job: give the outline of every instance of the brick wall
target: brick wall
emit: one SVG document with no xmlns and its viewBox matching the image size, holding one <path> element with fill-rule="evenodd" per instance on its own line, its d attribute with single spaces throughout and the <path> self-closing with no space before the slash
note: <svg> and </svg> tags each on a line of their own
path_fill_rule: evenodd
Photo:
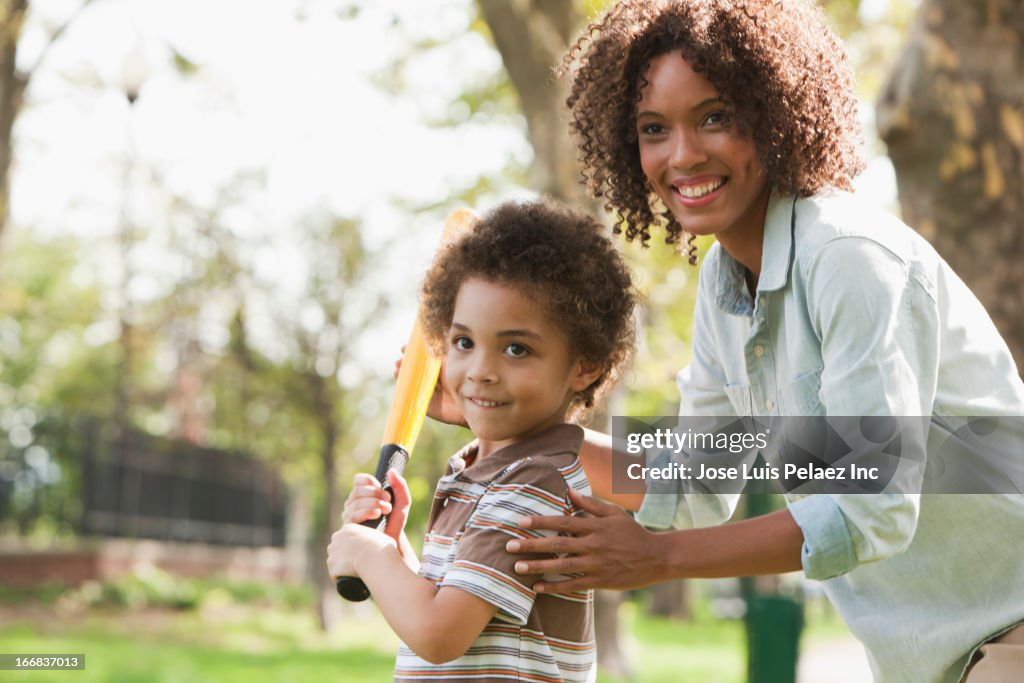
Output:
<svg viewBox="0 0 1024 683">
<path fill-rule="evenodd" d="M 302 565 L 281 548 L 252 548 L 164 542 L 144 540 L 109 539 L 100 541 L 84 541 L 76 546 L 51 550 L 34 550 L 24 547 L 0 547 L 0 585 L 26 587 L 58 582 L 70 585 L 78 585 L 89 580 L 114 580 L 130 574 L 137 565 L 150 564 L 177 575 L 197 578 L 214 576 L 237 580 L 296 583 L 302 580 Z"/>
</svg>

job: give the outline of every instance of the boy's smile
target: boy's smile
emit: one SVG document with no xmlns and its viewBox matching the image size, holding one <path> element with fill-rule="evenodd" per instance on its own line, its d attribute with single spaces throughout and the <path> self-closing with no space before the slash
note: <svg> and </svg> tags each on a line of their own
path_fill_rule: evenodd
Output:
<svg viewBox="0 0 1024 683">
<path fill-rule="evenodd" d="M 467 423 L 479 440 L 479 457 L 563 422 L 574 394 L 590 385 L 601 373 L 588 370 L 570 351 L 567 335 L 552 321 L 546 307 L 523 292 L 523 286 L 497 283 L 474 278 L 463 283 L 456 299 L 452 324 L 448 338 L 445 372 L 446 382 L 452 388 Z"/>
</svg>

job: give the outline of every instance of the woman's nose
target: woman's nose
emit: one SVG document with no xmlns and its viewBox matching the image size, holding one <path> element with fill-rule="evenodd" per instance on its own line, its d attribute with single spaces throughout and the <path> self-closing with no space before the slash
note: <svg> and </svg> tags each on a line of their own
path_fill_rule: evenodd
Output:
<svg viewBox="0 0 1024 683">
<path fill-rule="evenodd" d="M 683 170 L 692 169 L 707 160 L 707 154 L 700 139 L 699 135 L 691 131 L 678 131 L 672 137 L 669 162 L 672 168 Z"/>
</svg>

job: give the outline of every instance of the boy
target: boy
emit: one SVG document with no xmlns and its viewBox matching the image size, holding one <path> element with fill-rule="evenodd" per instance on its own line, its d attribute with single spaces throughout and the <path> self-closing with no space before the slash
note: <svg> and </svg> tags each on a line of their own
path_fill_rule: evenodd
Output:
<svg viewBox="0 0 1024 683">
<path fill-rule="evenodd" d="M 420 564 L 402 531 L 410 495 L 402 478 L 388 474 L 396 496 L 392 506 L 373 477 L 358 474 L 343 516 L 344 524 L 327 548 L 330 575 L 359 575 L 370 589 L 387 621 L 404 642 L 396 662 L 395 680 L 499 680 L 588 681 L 596 678 L 591 591 L 537 595 L 531 587 L 539 578 L 522 579 L 513 570 L 514 558 L 503 550 L 508 539 L 537 535 L 519 528 L 518 519 L 531 514 L 576 514 L 567 491 L 590 491 L 577 455 L 584 433 L 566 421 L 592 408 L 596 397 L 612 385 L 634 345 L 633 312 L 635 301 L 628 270 L 596 220 L 546 201 L 504 204 L 484 216 L 471 234 L 442 252 L 429 271 L 423 289 L 424 322 L 428 335 L 446 357 L 442 380 L 455 405 L 451 406 L 478 438 L 449 460 L 448 472 L 437 485 Z M 384 535 L 357 524 L 389 512 L 393 512 Z"/>
</svg>

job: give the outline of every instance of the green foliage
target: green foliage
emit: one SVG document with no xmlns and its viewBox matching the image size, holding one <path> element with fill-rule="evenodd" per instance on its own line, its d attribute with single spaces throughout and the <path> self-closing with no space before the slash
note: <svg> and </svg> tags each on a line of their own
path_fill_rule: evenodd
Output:
<svg viewBox="0 0 1024 683">
<path fill-rule="evenodd" d="M 916 10 L 919 0 L 890 0 L 877 15 L 866 16 L 861 0 L 820 0 L 821 4 L 832 26 L 845 42 L 857 80 L 858 93 L 861 99 L 870 102 L 875 100 L 902 45 L 908 28 Z"/>
<path fill-rule="evenodd" d="M 359 387 L 342 387 L 337 378 L 338 369 L 354 361 L 352 352 L 357 336 L 366 332 L 385 309 L 385 303 L 366 283 L 373 276 L 371 265 L 375 256 L 364 247 L 359 221 L 319 213 L 306 218 L 296 236 L 309 268 L 300 299 L 286 303 L 287 309 L 273 312 L 277 345 L 285 352 L 281 358 L 266 353 L 250 337 L 250 313 L 244 299 L 238 301 L 229 326 L 229 341 L 224 351 L 208 358 L 207 386 L 213 397 L 210 440 L 213 445 L 246 451 L 275 464 L 300 494 L 322 505 L 323 454 L 329 439 L 334 439 L 334 455 L 360 450 L 374 430 L 364 419 L 366 413 L 379 415 L 384 392 L 383 379 L 370 373 Z M 352 478 L 343 465 L 339 481 Z M 273 285 L 269 283 L 264 294 L 271 297 Z"/>
<path fill-rule="evenodd" d="M 112 607 L 136 609 L 147 607 L 163 607 L 173 609 L 194 609 L 199 604 L 198 595 L 193 585 L 187 582 L 155 570 L 145 574 L 110 583 L 101 583 L 90 582 L 83 585 L 72 598 L 77 597 L 86 607 Z"/>
<path fill-rule="evenodd" d="M 112 399 L 118 357 L 108 344 L 97 340 L 104 321 L 100 289 L 78 263 L 82 247 L 72 238 L 43 241 L 26 234 L 15 234 L 5 254 L 4 276 L 0 290 L 0 534 L 16 532 L 40 541 L 70 535 L 79 510 L 78 471 L 71 454 L 80 452 L 82 434 L 73 426 L 75 414 L 109 414 L 113 407 Z"/>
<path fill-rule="evenodd" d="M 102 410 L 110 390 L 115 358 L 104 346 L 91 340 L 100 334 L 98 327 L 103 319 L 100 290 L 76 264 L 80 256 L 80 247 L 73 237 L 41 242 L 26 234 L 15 234 L 4 255 L 4 269 L 0 298 L 0 408 L 31 405 L 60 405 L 69 411 L 87 408 Z"/>
<path fill-rule="evenodd" d="M 228 580 L 220 578 L 195 580 L 196 588 L 200 595 L 200 601 L 205 604 L 210 601 L 210 594 L 217 591 L 227 595 L 235 604 L 273 606 L 294 609 L 300 609 L 312 604 L 314 596 L 310 586 L 285 583 L 266 583 L 246 581 Z"/>
<path fill-rule="evenodd" d="M 429 122 L 433 125 L 441 127 L 450 127 L 463 124 L 475 118 L 479 121 L 506 116 L 517 116 L 519 112 L 517 95 L 504 71 L 495 74 L 488 80 L 470 87 L 459 94 L 449 107 L 448 116 Z"/>
<path fill-rule="evenodd" d="M 66 593 L 68 589 L 62 582 L 50 582 L 42 585 L 27 587 L 16 587 L 0 584 L 0 605 L 20 605 L 34 603 L 46 605 L 54 605 L 58 599 Z"/>
<path fill-rule="evenodd" d="M 155 608 L 188 611 L 203 609 L 223 609 L 232 606 L 243 606 L 301 610 L 313 604 L 313 590 L 307 585 L 229 580 L 222 578 L 198 579 L 176 576 L 151 566 L 143 566 L 125 578 L 106 582 L 90 581 L 72 588 L 60 583 L 52 583 L 27 588 L 0 586 L 0 605 L 13 606 L 31 604 L 55 605 L 60 602 L 65 609 L 125 609 L 138 610 Z"/>
<path fill-rule="evenodd" d="M 628 393 L 623 413 L 635 415 L 668 415 L 677 413 L 678 393 L 675 387 L 675 375 L 689 362 L 694 308 L 696 301 L 698 268 L 689 265 L 687 258 L 663 243 L 656 232 L 649 248 L 641 248 L 639 241 L 623 245 L 624 251 L 634 275 L 634 281 L 643 297 L 640 324 L 641 337 L 636 358 L 624 381 Z M 703 256 L 712 243 L 709 238 L 697 241 L 698 254 Z"/>
<path fill-rule="evenodd" d="M 59 406 L 23 406 L 9 409 L 7 415 L 16 415 L 0 428 L 0 534 L 16 532 L 38 544 L 45 545 L 57 539 L 73 536 L 81 513 L 81 472 L 78 459 L 88 446 L 92 433 L 86 423 L 61 412 Z"/>
</svg>

